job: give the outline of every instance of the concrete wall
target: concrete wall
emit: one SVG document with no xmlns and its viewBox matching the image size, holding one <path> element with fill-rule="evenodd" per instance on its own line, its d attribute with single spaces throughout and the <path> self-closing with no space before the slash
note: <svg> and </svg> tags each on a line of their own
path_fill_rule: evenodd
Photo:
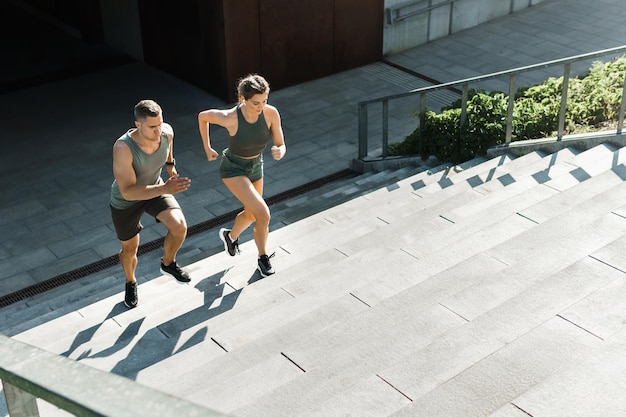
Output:
<svg viewBox="0 0 626 417">
<path fill-rule="evenodd" d="M 488 21 L 532 6 L 546 0 L 455 0 L 451 3 L 447 0 L 384 0 L 385 16 L 389 8 L 400 7 L 397 16 L 401 16 L 434 6 L 440 6 L 413 16 L 389 23 L 385 17 L 383 39 L 383 56 L 400 52 L 465 29 L 473 27 Z M 396 16 L 395 11 L 392 16 Z"/>
</svg>

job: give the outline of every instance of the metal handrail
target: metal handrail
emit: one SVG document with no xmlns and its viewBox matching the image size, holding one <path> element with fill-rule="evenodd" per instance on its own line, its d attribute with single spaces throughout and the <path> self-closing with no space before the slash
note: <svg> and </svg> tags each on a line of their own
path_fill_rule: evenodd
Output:
<svg viewBox="0 0 626 417">
<path fill-rule="evenodd" d="M 141 385 L 127 378 L 100 370 L 12 339 L 0 333 L 0 374 L 10 417 L 30 417 L 39 416 L 37 397 L 42 399 L 77 416 L 104 416 L 115 417 L 130 416 L 137 417 L 170 416 L 209 417 L 226 417 L 226 415 Z"/>
<path fill-rule="evenodd" d="M 443 2 L 433 5 L 432 0 L 428 0 L 428 4 L 427 7 L 417 10 L 401 15 L 398 14 L 399 10 L 408 6 L 414 5 L 426 1 L 424 0 L 420 0 L 416 1 L 412 1 L 400 4 L 386 8 L 386 24 L 393 24 L 398 21 L 401 21 L 414 16 L 434 10 L 441 7 L 446 6 L 450 4 L 454 4 L 457 0 L 444 0 Z"/>
<path fill-rule="evenodd" d="M 410 91 L 362 101 L 358 102 L 358 158 L 362 160 L 368 156 L 368 106 L 377 103 L 382 103 L 383 113 L 382 145 L 383 143 L 382 158 L 387 157 L 388 130 L 388 107 L 390 101 L 421 94 L 420 105 L 420 112 L 425 107 L 426 95 L 435 91 L 461 86 L 463 92 L 461 102 L 461 124 L 466 118 L 469 85 L 491 79 L 509 76 L 509 100 L 507 112 L 506 133 L 506 144 L 510 143 L 512 138 L 513 106 L 516 78 L 520 74 L 561 65 L 564 67 L 563 74 L 564 78 L 558 124 L 558 140 L 562 139 L 565 125 L 565 111 L 567 103 L 568 93 L 567 89 L 572 63 L 610 55 L 626 53 L 626 45 L 588 53 L 582 54 L 488 74 L 419 88 Z M 617 133 L 621 134 L 623 126 L 624 116 L 626 108 L 626 73 L 621 102 Z"/>
<path fill-rule="evenodd" d="M 428 21 L 426 25 L 429 29 L 431 16 L 430 12 L 443 7 L 449 6 L 448 29 L 448 34 L 452 34 L 455 7 L 456 3 L 463 0 L 442 0 L 434 5 L 432 0 L 410 0 L 405 2 L 393 5 L 385 8 L 385 21 L 386 25 L 392 25 L 396 23 L 422 14 L 429 13 L 427 17 Z M 403 14 L 400 13 L 401 10 L 407 8 L 411 8 L 419 4 L 426 2 L 426 6 L 416 10 L 412 10 Z M 513 13 L 515 10 L 516 0 L 510 0 L 509 13 Z M 533 6 L 533 0 L 528 0 L 528 7 Z"/>
</svg>

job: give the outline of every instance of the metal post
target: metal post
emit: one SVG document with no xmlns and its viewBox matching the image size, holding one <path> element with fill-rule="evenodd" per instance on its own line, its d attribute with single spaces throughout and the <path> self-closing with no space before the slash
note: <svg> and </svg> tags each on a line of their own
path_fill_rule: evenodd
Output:
<svg viewBox="0 0 626 417">
<path fill-rule="evenodd" d="M 458 137 L 457 147 L 458 155 L 460 155 L 462 150 L 463 134 L 463 128 L 467 122 L 467 109 L 469 90 L 469 83 L 467 82 L 463 84 L 462 97 L 462 102 L 460 120 L 460 124 L 459 128 Z M 457 160 L 456 163 L 463 162 Z"/>
<path fill-rule="evenodd" d="M 432 6 L 432 0 L 428 0 L 428 2 L 427 6 L 429 10 L 428 12 L 427 19 L 427 25 L 426 30 L 427 28 L 426 38 L 427 42 L 431 41 L 430 37 L 431 29 Z"/>
<path fill-rule="evenodd" d="M 465 124 L 467 119 L 467 104 L 469 92 L 469 83 L 463 83 L 462 98 L 461 112 L 460 119 L 460 125 L 461 129 Z"/>
<path fill-rule="evenodd" d="M 2 383 L 7 405 L 9 416 L 14 417 L 39 417 L 39 413 L 37 404 L 36 397 L 10 384 L 3 380 Z"/>
<path fill-rule="evenodd" d="M 363 104 L 359 103 L 358 114 L 358 158 L 362 159 L 366 157 L 368 153 L 368 119 L 367 104 Z"/>
<path fill-rule="evenodd" d="M 388 119 L 388 100 L 383 100 L 382 105 L 382 119 L 383 124 L 382 129 L 382 157 L 385 158 L 388 156 L 388 124 L 389 126 Z"/>
<path fill-rule="evenodd" d="M 511 74 L 510 78 L 509 87 L 509 97 L 507 113 L 505 143 L 509 145 L 512 140 L 512 132 L 513 116 L 515 96 L 515 90 L 516 74 Z"/>
<path fill-rule="evenodd" d="M 571 63 L 566 63 L 564 66 L 564 70 L 562 91 L 561 104 L 558 123 L 558 134 L 557 139 L 560 140 L 562 139 L 564 132 L 565 120 L 567 104 L 568 89 L 569 83 L 570 73 L 571 67 Z"/>
<path fill-rule="evenodd" d="M 454 1 L 450 3 L 449 22 L 448 35 L 451 35 L 453 30 L 453 22 L 454 4 L 455 4 Z"/>
<path fill-rule="evenodd" d="M 421 137 L 422 139 L 425 116 L 426 108 L 426 94 L 427 93 L 423 92 L 420 95 L 420 106 L 419 110 L 420 120 L 419 124 L 420 134 L 420 139 Z"/>
<path fill-rule="evenodd" d="M 619 115 L 618 120 L 618 124 L 617 133 L 620 134 L 622 133 L 623 124 L 625 115 L 626 105 L 626 73 L 624 79 L 624 83 L 621 102 Z"/>
</svg>

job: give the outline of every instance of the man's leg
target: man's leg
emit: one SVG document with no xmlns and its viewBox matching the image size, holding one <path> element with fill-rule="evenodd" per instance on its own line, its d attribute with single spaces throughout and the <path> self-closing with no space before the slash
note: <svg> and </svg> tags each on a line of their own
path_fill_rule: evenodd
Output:
<svg viewBox="0 0 626 417">
<path fill-rule="evenodd" d="M 140 239 L 138 234 L 132 238 L 125 241 L 121 241 L 121 250 L 119 254 L 120 262 L 126 278 L 126 282 L 136 282 L 135 272 L 138 261 L 137 254 Z"/>
<path fill-rule="evenodd" d="M 170 275 L 180 282 L 185 283 L 191 281 L 189 274 L 179 267 L 176 261 L 176 255 L 186 237 L 187 231 L 187 227 L 185 218 L 180 208 L 169 208 L 161 212 L 157 215 L 157 219 L 166 227 L 168 231 L 164 240 L 164 255 L 161 264 L 161 272 Z"/>
<path fill-rule="evenodd" d="M 163 264 L 167 266 L 176 260 L 176 254 L 181 247 L 187 235 L 187 227 L 186 220 L 181 209 L 177 208 L 171 208 L 158 213 L 157 218 L 166 228 L 168 232 L 167 233 L 164 240 L 164 247 Z"/>
<path fill-rule="evenodd" d="M 132 308 L 136 307 L 138 303 L 137 286 L 135 272 L 138 261 L 137 254 L 139 242 L 139 234 L 136 234 L 134 237 L 126 241 L 121 241 L 121 250 L 119 255 L 120 262 L 126 278 L 124 303 L 128 308 Z"/>
</svg>

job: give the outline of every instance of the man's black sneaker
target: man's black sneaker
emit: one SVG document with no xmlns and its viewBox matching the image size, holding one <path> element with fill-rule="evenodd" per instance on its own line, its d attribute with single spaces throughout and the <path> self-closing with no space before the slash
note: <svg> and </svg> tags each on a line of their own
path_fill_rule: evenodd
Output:
<svg viewBox="0 0 626 417">
<path fill-rule="evenodd" d="M 272 255 L 261 255 L 258 260 L 258 269 L 260 273 L 263 277 L 266 277 L 275 273 L 275 272 L 270 262 L 270 258 L 274 257 L 275 253 L 270 254 Z"/>
<path fill-rule="evenodd" d="M 138 305 L 137 287 L 137 282 L 126 282 L 125 289 L 125 293 L 124 304 L 130 309 L 134 308 Z"/>
<path fill-rule="evenodd" d="M 167 274 L 173 277 L 177 280 L 181 282 L 190 282 L 191 280 L 189 274 L 182 269 L 177 265 L 176 261 L 173 261 L 170 265 L 166 266 L 161 262 L 160 270 L 163 274 Z"/>
<path fill-rule="evenodd" d="M 230 237 L 230 229 L 222 228 L 219 232 L 219 238 L 223 241 L 225 250 L 227 251 L 230 256 L 234 256 L 240 253 L 238 240 L 232 241 Z"/>
</svg>

